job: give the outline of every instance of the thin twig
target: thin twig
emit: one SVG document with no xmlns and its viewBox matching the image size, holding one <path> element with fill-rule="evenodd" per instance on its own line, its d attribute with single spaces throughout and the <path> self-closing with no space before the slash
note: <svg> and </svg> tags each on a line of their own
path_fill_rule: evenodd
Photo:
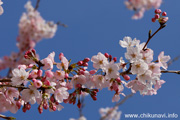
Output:
<svg viewBox="0 0 180 120">
<path fill-rule="evenodd" d="M 174 62 L 178 60 L 180 57 L 180 55 L 171 60 L 167 63 L 169 67 L 173 62 Z"/>
<path fill-rule="evenodd" d="M 69 26 L 65 24 L 60 22 L 59 20 L 56 24 L 60 26 L 62 26 L 66 28 Z"/>
<path fill-rule="evenodd" d="M 37 0 L 36 5 L 34 9 L 36 11 L 39 7 L 40 0 Z"/>
<path fill-rule="evenodd" d="M 145 48 L 149 42 L 153 37 L 153 36 L 166 26 L 167 25 L 160 25 L 160 27 L 155 31 L 153 35 L 149 35 L 148 39 L 142 50 L 145 50 Z"/>
<path fill-rule="evenodd" d="M 180 74 L 180 71 L 171 71 L 165 70 L 161 70 L 161 73 L 171 73 Z"/>
<path fill-rule="evenodd" d="M 13 120 L 17 118 L 12 117 L 8 117 L 4 115 L 0 114 L 0 118 L 2 118 L 8 120 Z"/>
<path fill-rule="evenodd" d="M 79 113 L 80 117 L 84 115 L 83 114 L 82 111 L 85 105 L 84 104 L 84 96 L 82 96 L 81 99 L 81 104 L 82 104 L 79 110 Z"/>
<path fill-rule="evenodd" d="M 2 87 L 10 87 L 17 88 L 26 89 L 30 89 L 28 87 L 20 86 L 16 85 L 18 86 L 8 85 L 0 85 L 0 89 Z"/>
<path fill-rule="evenodd" d="M 114 107 L 112 108 L 114 109 L 110 109 L 105 116 L 101 117 L 100 120 L 104 120 L 113 112 L 115 108 L 121 105 L 128 99 L 134 95 L 134 93 L 132 93 L 130 94 L 125 97 L 118 103 L 116 103 Z"/>
</svg>

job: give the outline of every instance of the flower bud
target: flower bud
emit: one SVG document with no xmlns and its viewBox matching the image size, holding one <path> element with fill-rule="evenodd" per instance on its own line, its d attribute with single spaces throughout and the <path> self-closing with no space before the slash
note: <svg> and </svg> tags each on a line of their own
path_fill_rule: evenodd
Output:
<svg viewBox="0 0 180 120">
<path fill-rule="evenodd" d="M 90 58 L 86 58 L 82 61 L 85 62 L 89 62 L 90 60 Z"/>
<path fill-rule="evenodd" d="M 154 18 L 159 19 L 160 17 L 159 13 L 158 15 L 157 13 Z"/>
<path fill-rule="evenodd" d="M 168 13 L 164 12 L 163 11 L 162 16 L 167 16 L 167 14 Z"/>
<path fill-rule="evenodd" d="M 107 53 L 104 54 L 106 58 L 109 58 L 109 54 Z"/>
<path fill-rule="evenodd" d="M 156 9 L 155 12 L 156 14 L 160 14 L 162 12 L 161 9 Z"/>
<path fill-rule="evenodd" d="M 156 18 L 152 18 L 152 20 L 151 18 L 152 22 L 156 22 Z"/>
</svg>

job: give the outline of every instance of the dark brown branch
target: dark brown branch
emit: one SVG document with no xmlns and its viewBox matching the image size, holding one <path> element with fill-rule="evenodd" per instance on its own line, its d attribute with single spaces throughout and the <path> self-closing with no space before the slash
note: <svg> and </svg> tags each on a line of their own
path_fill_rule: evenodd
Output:
<svg viewBox="0 0 180 120">
<path fill-rule="evenodd" d="M 59 20 L 56 24 L 63 27 L 67 28 L 69 26 L 65 24 L 60 22 Z"/>
<path fill-rule="evenodd" d="M 171 60 L 167 63 L 169 67 L 173 62 L 174 62 L 178 60 L 180 57 L 180 55 Z"/>
<path fill-rule="evenodd" d="M 34 9 L 36 11 L 39 7 L 40 0 L 37 0 L 36 5 Z"/>
<path fill-rule="evenodd" d="M 9 78 L 2 78 L 4 79 L 0 79 L 0 82 L 11 82 L 11 79 Z"/>
<path fill-rule="evenodd" d="M 162 70 L 161 73 L 171 73 L 180 74 L 180 71 L 174 71 Z"/>
<path fill-rule="evenodd" d="M 12 117 L 8 117 L 4 115 L 0 114 L 0 118 L 2 118 L 8 120 L 13 120 L 17 118 Z"/>
<path fill-rule="evenodd" d="M 110 109 L 105 116 L 101 117 L 100 120 L 105 120 L 115 109 L 117 107 L 121 105 L 128 99 L 134 95 L 134 93 L 132 93 L 130 94 L 125 97 L 118 103 L 116 103 L 114 107 L 112 108 L 114 109 Z"/>
<path fill-rule="evenodd" d="M 160 27 L 155 31 L 153 35 L 152 34 L 151 36 L 149 31 L 149 36 L 147 41 L 142 50 L 145 50 L 146 47 L 149 42 L 153 37 L 155 35 L 162 29 L 166 26 L 165 23 L 164 25 L 160 25 Z"/>
<path fill-rule="evenodd" d="M 10 87 L 17 88 L 26 89 L 30 89 L 28 87 L 20 86 L 16 85 L 18 86 L 8 85 L 0 85 L 0 89 L 2 87 Z"/>
</svg>

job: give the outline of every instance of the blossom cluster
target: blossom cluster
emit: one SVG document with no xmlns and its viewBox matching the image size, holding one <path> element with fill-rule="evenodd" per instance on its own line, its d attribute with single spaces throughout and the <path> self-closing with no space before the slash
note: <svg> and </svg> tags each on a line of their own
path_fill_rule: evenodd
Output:
<svg viewBox="0 0 180 120">
<path fill-rule="evenodd" d="M 4 3 L 0 0 L 0 15 L 2 15 L 4 11 L 1 5 Z"/>
<path fill-rule="evenodd" d="M 169 56 L 164 56 L 164 52 L 161 52 L 158 57 L 158 60 L 153 61 L 153 57 L 154 53 L 152 49 L 148 48 L 143 49 L 145 43 L 141 43 L 140 45 L 140 41 L 136 39 L 133 39 L 133 40 L 129 37 L 124 37 L 124 39 L 119 42 L 122 47 L 127 49 L 127 51 L 125 54 L 125 58 L 129 61 L 131 69 L 130 71 L 133 75 L 137 75 L 136 76 L 135 80 L 133 80 L 127 83 L 126 86 L 131 89 L 134 94 L 137 91 L 141 91 L 139 92 L 143 95 L 150 95 L 157 94 L 157 91 L 165 81 L 164 80 L 160 80 L 161 72 L 161 66 L 163 69 L 167 69 L 167 63 L 170 58 Z"/>
<path fill-rule="evenodd" d="M 27 12 L 22 15 L 20 20 L 19 27 L 19 34 L 17 38 L 17 45 L 20 51 L 18 53 L 14 52 L 9 56 L 4 56 L 4 57 L 0 59 L 0 70 L 2 70 L 8 68 L 13 69 L 19 65 L 22 64 L 28 65 L 34 61 L 30 60 L 24 59 L 24 52 L 35 47 L 36 43 L 45 38 L 51 38 L 55 35 L 57 28 L 57 24 L 55 24 L 51 21 L 52 22 L 47 22 L 41 17 L 39 12 L 33 8 L 30 1 L 28 1 L 25 6 Z M 0 7 L 0 14 L 1 12 L 1 6 Z M 0 0 L 0 2 L 0 6 L 2 3 Z"/>
<path fill-rule="evenodd" d="M 162 3 L 162 0 L 127 0 L 124 2 L 127 8 L 131 10 L 134 10 L 135 12 L 135 13 L 132 17 L 132 19 L 141 19 L 143 16 L 145 11 L 150 9 L 153 8 L 157 8 L 155 9 L 159 8 Z"/>
<path fill-rule="evenodd" d="M 59 60 L 62 62 L 55 62 L 54 58 L 55 56 L 55 52 L 50 53 L 45 59 L 39 60 L 34 49 L 27 51 L 24 56 L 26 59 L 34 61 L 28 65 L 20 65 L 12 71 L 12 77 L 10 82 L 2 82 L 1 85 L 12 85 L 12 87 L 2 88 L 0 93 L 1 93 L 0 99 L 2 100 L 1 105 L 0 111 L 4 111 L 8 110 L 14 113 L 23 106 L 23 111 L 29 110 L 32 103 L 33 104 L 38 103 L 39 105 L 38 109 L 41 114 L 44 109 L 48 109 L 51 111 L 60 110 L 64 107 L 58 103 L 71 103 L 75 104 L 77 100 L 77 106 L 81 109 L 81 102 L 80 100 L 81 96 L 86 94 L 91 96 L 93 100 L 97 100 L 97 92 L 103 88 L 107 88 L 112 91 L 116 91 L 112 99 L 112 102 L 116 102 L 120 100 L 120 94 L 124 96 L 126 95 L 123 93 L 124 87 L 131 88 L 132 92 L 134 93 L 138 91 L 143 95 L 150 95 L 157 94 L 157 91 L 165 81 L 160 79 L 161 73 L 161 66 L 163 69 L 167 69 L 167 62 L 170 58 L 169 56 L 165 56 L 163 51 L 160 53 L 157 60 L 153 61 L 153 50 L 149 48 L 144 48 L 145 43 L 140 44 L 140 40 L 134 39 L 133 40 L 129 37 L 124 37 L 124 39 L 119 42 L 122 47 L 128 49 L 124 56 L 129 62 L 125 62 L 121 56 L 119 63 L 117 63 L 117 58 L 112 56 L 107 53 L 103 54 L 100 52 L 96 55 L 92 56 L 92 58 L 85 58 L 81 60 L 76 63 L 72 63 L 65 57 L 63 53 L 59 53 Z M 89 71 L 88 70 L 88 63 L 91 59 L 94 69 Z M 130 81 L 129 75 L 137 76 L 132 80 Z M 19 86 L 22 89 L 14 89 Z M 127 68 L 129 63 L 129 68 Z M 120 79 L 124 78 L 124 80 Z"/>
<path fill-rule="evenodd" d="M 111 108 L 107 107 L 105 108 L 100 108 L 99 111 L 101 115 L 102 118 L 104 118 L 104 120 L 120 120 L 120 119 L 122 112 L 120 111 L 118 111 L 118 107 Z"/>
<path fill-rule="evenodd" d="M 35 44 L 41 40 L 45 38 L 51 38 L 55 35 L 57 28 L 57 24 L 53 23 L 52 21 L 48 22 L 47 22 L 41 17 L 39 12 L 33 8 L 30 1 L 29 0 L 25 6 L 27 12 L 22 14 L 19 25 L 19 36 L 17 38 L 17 45 L 20 50 L 21 51 L 25 51 L 34 48 Z"/>
<path fill-rule="evenodd" d="M 23 113 L 31 109 L 31 105 L 37 103 L 39 113 L 43 113 L 43 109 L 51 111 L 61 110 L 63 107 L 61 103 L 77 104 L 78 109 L 82 107 L 81 100 L 82 96 L 89 95 L 94 101 L 97 100 L 97 93 L 104 88 L 114 92 L 112 99 L 112 102 L 118 102 L 120 99 L 120 95 L 125 96 L 123 92 L 124 88 L 130 88 L 133 94 L 139 91 L 141 95 L 153 95 L 157 94 L 157 90 L 161 88 L 161 85 L 166 82 L 160 78 L 162 74 L 160 69 L 167 69 L 170 56 L 165 56 L 163 50 L 154 61 L 154 51 L 151 49 L 146 47 L 147 43 L 140 43 L 140 40 L 126 36 L 119 43 L 121 47 L 126 48 L 125 60 L 121 56 L 118 62 L 117 57 L 113 57 L 107 53 L 104 54 L 100 52 L 90 58 L 85 58 L 74 63 L 71 63 L 71 59 L 68 60 L 63 53 L 59 53 L 59 61 L 55 62 L 55 52 L 50 53 L 45 59 L 39 59 L 38 55 L 34 49 L 36 43 L 45 38 L 52 38 L 57 30 L 57 25 L 52 22 L 47 22 L 41 17 L 39 12 L 33 8 L 30 1 L 25 5 L 27 12 L 22 15 L 19 25 L 19 35 L 17 38 L 17 45 L 20 51 L 19 53 L 12 53 L 11 57 L 6 56 L 1 60 L 0 58 L 0 70 L 7 68 L 10 68 L 9 76 L 0 80 L 0 112 L 11 111 L 9 112 L 15 113 L 22 107 Z M 141 18 L 144 11 L 153 7 L 158 8 L 162 1 L 160 0 L 149 0 L 145 1 L 137 0 L 130 0 L 125 2 L 129 9 L 134 9 L 138 12 L 133 18 Z M 122 113 L 117 111 L 117 107 L 114 108 L 110 108 L 100 109 L 101 116 L 106 116 L 108 120 L 118 120 Z M 154 19 L 159 21 L 161 28 L 169 20 L 164 17 L 160 17 L 161 12 L 157 10 Z M 89 64 L 91 60 L 94 69 L 88 70 Z M 81 116 L 78 120 L 86 120 L 85 116 Z M 162 13 L 162 16 L 166 16 L 166 13 Z M 112 114 L 108 114 L 110 110 Z M 0 0 L 0 5 L 2 4 Z"/>
</svg>

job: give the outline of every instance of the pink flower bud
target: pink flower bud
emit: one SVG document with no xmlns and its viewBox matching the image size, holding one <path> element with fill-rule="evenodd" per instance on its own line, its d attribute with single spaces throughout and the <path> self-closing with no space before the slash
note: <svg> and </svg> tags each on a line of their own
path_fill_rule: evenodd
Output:
<svg viewBox="0 0 180 120">
<path fill-rule="evenodd" d="M 76 86 L 77 88 L 81 88 L 83 86 L 81 84 L 77 84 Z"/>
<path fill-rule="evenodd" d="M 43 72 L 42 70 L 38 70 L 37 75 L 39 76 L 37 77 L 41 77 Z"/>
<path fill-rule="evenodd" d="M 83 63 L 83 61 L 80 61 L 77 63 L 80 67 Z"/>
<path fill-rule="evenodd" d="M 63 56 L 64 58 L 64 54 L 62 53 L 59 54 L 59 57 L 60 61 Z"/>
<path fill-rule="evenodd" d="M 160 23 L 164 24 L 165 23 L 167 22 L 169 18 L 168 17 L 164 17 L 160 19 L 159 22 Z"/>
<path fill-rule="evenodd" d="M 83 66 L 88 66 L 88 63 L 83 63 Z"/>
<path fill-rule="evenodd" d="M 107 53 L 104 54 L 106 58 L 109 58 L 109 54 Z"/>
<path fill-rule="evenodd" d="M 23 107 L 22 110 L 24 113 L 28 110 L 27 109 L 26 107 Z"/>
<path fill-rule="evenodd" d="M 75 98 L 76 94 L 74 91 L 72 94 Z"/>
<path fill-rule="evenodd" d="M 157 13 L 155 16 L 156 19 L 159 19 L 160 17 L 159 13 L 158 15 Z"/>
<path fill-rule="evenodd" d="M 121 80 L 119 76 L 117 79 L 116 77 L 116 81 L 119 83 L 121 83 Z"/>
<path fill-rule="evenodd" d="M 65 73 L 65 77 L 66 79 L 70 76 L 69 75 L 68 73 Z"/>
<path fill-rule="evenodd" d="M 49 106 L 48 105 L 46 101 L 43 102 L 43 107 L 44 109 L 48 109 Z"/>
<path fill-rule="evenodd" d="M 19 110 L 21 107 L 21 103 L 18 99 L 18 101 L 16 101 L 16 105 L 18 108 Z"/>
<path fill-rule="evenodd" d="M 18 65 L 18 69 L 22 69 L 20 68 L 26 69 L 27 68 L 26 65 Z"/>
<path fill-rule="evenodd" d="M 79 101 L 77 105 L 79 109 L 80 107 L 81 109 L 81 103 Z"/>
<path fill-rule="evenodd" d="M 82 61 L 85 62 L 89 62 L 90 60 L 90 58 L 86 58 Z"/>
<path fill-rule="evenodd" d="M 50 70 L 46 70 L 48 71 L 45 71 L 46 76 L 50 78 L 52 78 L 54 75 L 52 71 Z"/>
<path fill-rule="evenodd" d="M 50 98 L 51 102 L 54 102 L 55 101 L 54 96 L 51 96 Z"/>
<path fill-rule="evenodd" d="M 123 75 L 123 77 L 126 81 L 130 80 L 130 77 L 127 75 Z"/>
<path fill-rule="evenodd" d="M 42 105 L 39 105 L 38 110 L 40 114 L 44 111 L 43 110 Z"/>
<path fill-rule="evenodd" d="M 31 106 L 28 102 L 26 105 L 27 110 L 30 110 L 31 108 Z"/>
<path fill-rule="evenodd" d="M 83 75 L 84 75 L 84 71 L 83 70 L 79 70 L 79 73 Z"/>
<path fill-rule="evenodd" d="M 92 70 L 88 72 L 91 74 L 94 74 L 98 71 L 96 70 Z"/>
<path fill-rule="evenodd" d="M 49 86 L 50 86 L 50 81 L 49 80 L 45 80 L 44 85 Z"/>
<path fill-rule="evenodd" d="M 112 55 L 109 55 L 109 59 L 111 60 L 112 59 Z"/>
<path fill-rule="evenodd" d="M 36 53 L 35 49 L 33 49 L 31 50 L 34 55 L 36 55 Z"/>
<path fill-rule="evenodd" d="M 162 16 L 167 16 L 167 14 L 168 13 L 164 12 L 163 11 Z"/>
<path fill-rule="evenodd" d="M 156 22 L 156 18 L 152 18 L 152 22 Z"/>
<path fill-rule="evenodd" d="M 34 85 L 36 88 L 40 88 L 42 86 L 42 82 L 40 80 L 36 80 L 34 83 Z"/>
<path fill-rule="evenodd" d="M 54 111 L 56 111 L 57 107 L 53 104 L 52 109 Z"/>
<path fill-rule="evenodd" d="M 156 9 L 155 12 L 156 14 L 160 14 L 162 12 L 161 9 Z"/>
<path fill-rule="evenodd" d="M 92 96 L 92 98 L 95 102 L 97 99 L 97 97 L 96 96 Z"/>
<path fill-rule="evenodd" d="M 31 64 L 27 67 L 30 68 L 31 68 L 35 65 Z"/>
<path fill-rule="evenodd" d="M 117 61 L 117 57 L 114 57 L 113 60 L 115 63 Z"/>
</svg>

